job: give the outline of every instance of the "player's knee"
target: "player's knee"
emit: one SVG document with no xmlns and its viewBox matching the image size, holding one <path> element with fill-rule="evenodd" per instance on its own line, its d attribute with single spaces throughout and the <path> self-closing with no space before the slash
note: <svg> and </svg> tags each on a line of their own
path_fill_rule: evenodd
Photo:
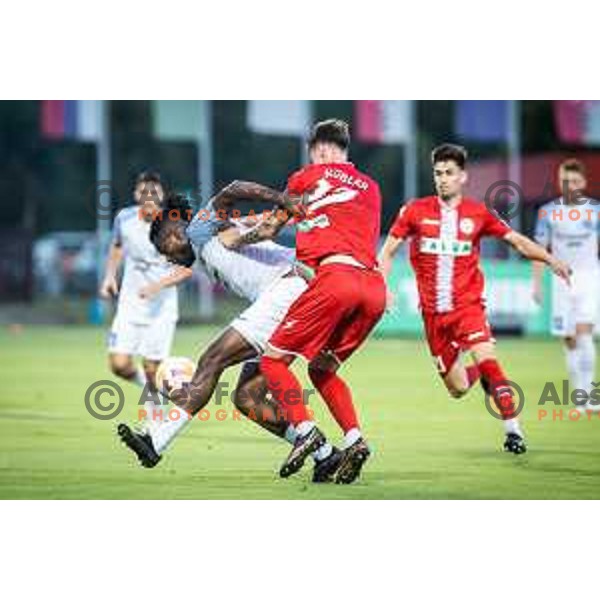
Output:
<svg viewBox="0 0 600 600">
<path fill-rule="evenodd" d="M 253 399 L 253 390 L 252 386 L 242 385 L 236 388 L 231 399 L 236 407 L 241 410 L 248 409 L 250 405 L 254 404 Z"/>
<path fill-rule="evenodd" d="M 339 360 L 331 353 L 322 353 L 310 362 L 308 368 L 308 373 L 311 380 L 315 385 L 327 378 L 336 373 L 340 365 Z"/>
<path fill-rule="evenodd" d="M 248 390 L 241 389 L 237 389 L 234 393 L 232 400 L 234 405 L 242 414 L 247 415 L 251 411 L 256 410 L 257 404 L 254 400 L 251 393 L 248 393 Z"/>
<path fill-rule="evenodd" d="M 452 397 L 456 399 L 460 398 L 466 394 L 468 390 L 468 388 L 462 388 L 454 386 L 450 386 L 447 388 L 449 393 Z"/>
<path fill-rule="evenodd" d="M 564 343 L 566 347 L 570 350 L 574 350 L 576 348 L 577 344 L 577 340 L 575 336 L 568 336 L 564 338 Z"/>
<path fill-rule="evenodd" d="M 308 368 L 308 374 L 311 381 L 314 386 L 318 388 L 321 385 L 332 375 L 332 372 L 325 369 L 321 368 L 321 366 L 315 365 L 310 364 Z"/>
<path fill-rule="evenodd" d="M 109 367 L 112 373 L 117 376 L 125 378 L 130 377 L 135 368 L 132 361 L 128 358 L 124 358 L 112 355 L 109 358 Z"/>
</svg>

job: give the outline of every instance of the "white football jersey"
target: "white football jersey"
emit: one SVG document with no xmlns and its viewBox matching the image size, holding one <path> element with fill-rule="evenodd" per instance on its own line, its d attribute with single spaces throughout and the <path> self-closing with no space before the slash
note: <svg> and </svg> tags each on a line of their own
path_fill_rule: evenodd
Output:
<svg viewBox="0 0 600 600">
<path fill-rule="evenodd" d="M 149 239 L 150 223 L 141 218 L 137 206 L 123 208 L 115 217 L 113 232 L 113 242 L 121 246 L 124 252 L 124 271 L 119 293 L 118 312 L 126 315 L 127 320 L 134 323 L 147 323 L 156 318 L 178 320 L 178 311 L 177 290 L 175 286 L 168 287 L 149 299 L 142 299 L 139 295 L 140 289 L 149 283 L 157 281 L 172 271 L 174 266 L 159 254 Z"/>
<path fill-rule="evenodd" d="M 198 258 L 210 276 L 216 281 L 220 282 L 236 294 L 252 302 L 277 279 L 291 270 L 295 259 L 295 250 L 269 241 L 265 241 L 243 246 L 235 250 L 224 247 L 217 236 L 218 226 L 224 222 L 217 219 L 214 211 L 209 209 L 211 217 L 202 219 L 199 213 L 188 226 L 187 234 Z M 249 229 L 240 222 L 233 222 L 234 226 L 243 231 Z"/>
<path fill-rule="evenodd" d="M 600 206 L 589 201 L 582 205 L 564 204 L 562 199 L 544 204 L 539 210 L 535 234 L 536 241 L 546 247 L 550 247 L 553 254 L 570 265 L 574 271 L 597 271 L 599 266 L 598 257 L 600 226 Z"/>
</svg>

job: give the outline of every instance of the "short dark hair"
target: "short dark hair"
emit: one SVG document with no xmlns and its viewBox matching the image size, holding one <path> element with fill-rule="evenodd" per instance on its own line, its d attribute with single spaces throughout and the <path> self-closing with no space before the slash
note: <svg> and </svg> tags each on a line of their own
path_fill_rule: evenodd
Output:
<svg viewBox="0 0 600 600">
<path fill-rule="evenodd" d="M 460 145 L 450 144 L 443 144 L 433 149 L 431 156 L 432 164 L 434 165 L 439 162 L 453 161 L 462 169 L 464 169 L 466 165 L 468 157 L 466 149 Z"/>
<path fill-rule="evenodd" d="M 319 142 L 326 143 L 330 143 L 334 144 L 344 151 L 348 150 L 350 143 L 350 129 L 348 123 L 339 119 L 329 119 L 316 123 L 312 128 L 308 140 L 309 149 Z"/>
<path fill-rule="evenodd" d="M 135 184 L 136 186 L 141 183 L 154 183 L 159 184 L 164 187 L 164 183 L 162 178 L 159 172 L 155 170 L 145 170 L 138 174 L 135 180 Z"/>
<path fill-rule="evenodd" d="M 193 217 L 191 204 L 183 194 L 167 193 L 161 209 L 153 217 L 150 229 L 149 237 L 151 242 L 159 252 L 163 236 L 167 234 L 170 227 L 174 227 L 176 222 L 185 228 L 189 222 Z M 183 266 L 191 266 L 191 264 L 186 264 Z"/>
<path fill-rule="evenodd" d="M 585 177 L 586 175 L 586 169 L 583 163 L 577 159 L 572 158 L 564 161 L 560 164 L 560 169 L 567 171 L 575 172 Z"/>
</svg>

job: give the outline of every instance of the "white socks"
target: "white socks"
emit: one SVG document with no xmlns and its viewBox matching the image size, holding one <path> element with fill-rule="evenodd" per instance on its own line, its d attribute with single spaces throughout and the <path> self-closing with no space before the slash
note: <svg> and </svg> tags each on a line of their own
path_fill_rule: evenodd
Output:
<svg viewBox="0 0 600 600">
<path fill-rule="evenodd" d="M 579 371 L 581 388 L 585 390 L 589 394 L 593 387 L 591 382 L 595 379 L 596 350 L 593 339 L 592 334 L 577 335 L 577 348 L 579 356 Z"/>
<path fill-rule="evenodd" d="M 320 461 L 325 459 L 329 457 L 333 451 L 333 448 L 329 442 L 327 442 L 316 451 L 312 453 L 315 461 Z M 285 440 L 293 445 L 299 435 L 296 429 L 293 425 L 289 425 L 284 435 Z"/>
<path fill-rule="evenodd" d="M 579 355 L 578 348 L 571 349 L 565 346 L 565 355 L 569 379 L 574 389 L 579 389 L 581 386 L 580 382 L 579 359 Z"/>
<path fill-rule="evenodd" d="M 315 461 L 321 461 L 329 457 L 333 453 L 333 448 L 329 442 L 325 442 L 320 448 L 313 453 L 313 457 Z"/>
<path fill-rule="evenodd" d="M 164 408 L 167 418 L 153 428 L 150 432 L 153 444 L 158 454 L 162 454 L 164 451 L 188 424 L 191 418 L 189 414 L 184 410 L 173 404 L 171 404 Z"/>
<path fill-rule="evenodd" d="M 354 428 L 345 433 L 344 440 L 344 449 L 349 447 L 362 437 L 359 429 Z"/>
<path fill-rule="evenodd" d="M 518 435 L 523 438 L 524 436 L 520 426 L 520 424 L 517 418 L 508 419 L 503 421 L 506 434 L 512 433 Z"/>
<path fill-rule="evenodd" d="M 296 425 L 296 431 L 299 436 L 304 436 L 308 434 L 315 426 L 315 423 L 312 421 L 304 421 Z"/>
<path fill-rule="evenodd" d="M 292 446 L 295 442 L 298 436 L 298 434 L 294 426 L 290 424 L 288 426 L 284 435 L 285 440 L 289 442 Z"/>
<path fill-rule="evenodd" d="M 574 389 L 583 389 L 589 394 L 593 387 L 591 382 L 593 381 L 595 376 L 596 350 L 592 334 L 581 334 L 576 336 L 576 347 L 573 349 L 565 348 L 565 354 L 568 372 L 571 383 Z"/>
<path fill-rule="evenodd" d="M 146 386 L 147 380 L 146 375 L 144 371 L 141 367 L 137 367 L 135 376 L 131 380 L 131 382 L 142 387 Z"/>
</svg>

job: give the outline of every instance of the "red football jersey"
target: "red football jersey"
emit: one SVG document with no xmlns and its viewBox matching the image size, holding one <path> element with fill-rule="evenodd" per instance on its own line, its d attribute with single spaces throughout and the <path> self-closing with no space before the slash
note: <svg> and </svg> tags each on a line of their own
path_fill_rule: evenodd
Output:
<svg viewBox="0 0 600 600">
<path fill-rule="evenodd" d="M 289 179 L 287 189 L 291 196 L 304 196 L 304 214 L 297 224 L 296 249 L 297 259 L 314 268 L 323 258 L 335 254 L 349 255 L 368 268 L 373 268 L 376 263 L 376 254 L 380 233 L 381 209 L 381 196 L 378 184 L 369 177 L 356 169 L 352 163 L 344 163 L 309 165 L 293 174 Z"/>
<path fill-rule="evenodd" d="M 502 238 L 512 230 L 508 224 L 490 212 L 483 203 L 466 197 L 454 208 L 447 207 L 436 195 L 413 200 L 402 208 L 390 231 L 391 236 L 402 238 L 411 238 L 410 259 L 416 275 L 421 307 L 424 312 L 445 313 L 483 300 L 484 281 L 479 262 L 481 237 L 488 236 Z"/>
</svg>

